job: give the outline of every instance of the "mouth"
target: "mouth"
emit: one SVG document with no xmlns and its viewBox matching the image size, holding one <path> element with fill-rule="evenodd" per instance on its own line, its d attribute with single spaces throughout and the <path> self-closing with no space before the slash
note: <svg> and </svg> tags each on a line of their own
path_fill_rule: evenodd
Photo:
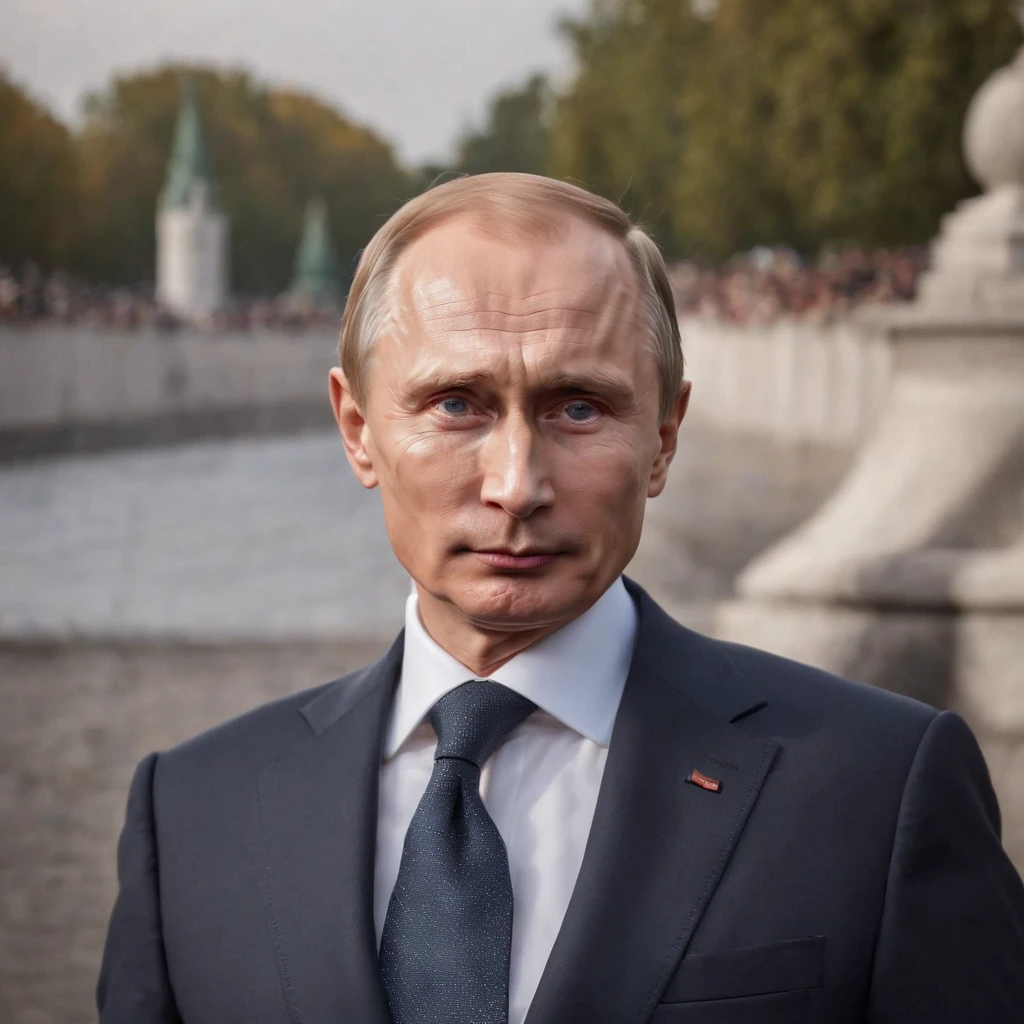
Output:
<svg viewBox="0 0 1024 1024">
<path fill-rule="evenodd" d="M 486 550 L 473 550 L 473 554 L 489 567 L 508 570 L 524 570 L 537 568 L 551 563 L 559 557 L 560 552 L 537 549 L 527 549 L 517 552 L 506 549 L 490 549 Z"/>
</svg>

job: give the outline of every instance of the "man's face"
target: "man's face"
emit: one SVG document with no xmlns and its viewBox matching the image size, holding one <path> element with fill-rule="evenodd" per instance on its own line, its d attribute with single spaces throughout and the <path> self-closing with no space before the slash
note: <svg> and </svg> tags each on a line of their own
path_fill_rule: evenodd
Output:
<svg viewBox="0 0 1024 1024">
<path fill-rule="evenodd" d="M 390 323 L 375 343 L 360 413 L 337 370 L 331 392 L 352 466 L 364 486 L 380 486 L 387 529 L 396 556 L 421 589 L 480 628 L 504 632 L 564 625 L 594 603 L 626 566 L 639 542 L 646 498 L 661 492 L 686 398 L 664 425 L 660 422 L 657 364 L 649 346 L 643 299 L 621 242 L 582 221 L 567 217 L 559 238 L 501 237 L 464 216 L 434 227 L 404 251 L 395 268 L 395 305 Z"/>
</svg>

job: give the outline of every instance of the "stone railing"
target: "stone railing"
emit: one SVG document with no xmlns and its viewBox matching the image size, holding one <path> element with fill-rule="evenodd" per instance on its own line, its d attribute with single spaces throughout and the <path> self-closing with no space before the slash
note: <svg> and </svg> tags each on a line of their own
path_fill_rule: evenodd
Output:
<svg viewBox="0 0 1024 1024">
<path fill-rule="evenodd" d="M 694 382 L 690 413 L 694 421 L 730 433 L 749 434 L 780 442 L 848 446 L 860 441 L 885 399 L 891 370 L 888 344 L 851 323 L 824 325 L 788 319 L 769 326 L 735 327 L 710 320 L 689 317 L 680 322 L 687 364 L 686 376 Z"/>
<path fill-rule="evenodd" d="M 39 326 L 22 330 L 0 329 L 0 426 L 7 428 L 132 418 L 222 406 L 275 402 L 316 397 L 327 400 L 327 370 L 333 363 L 336 338 L 328 332 L 290 335 L 283 332 L 213 335 L 191 330 L 172 333 L 117 331 Z"/>
<path fill-rule="evenodd" d="M 32 454 L 92 447 L 118 447 L 213 434 L 286 431 L 300 425 L 331 425 L 327 380 L 328 369 L 335 361 L 336 335 L 327 331 L 296 334 L 274 331 L 217 335 L 187 330 L 168 334 L 151 331 L 120 331 L 40 325 L 25 329 L 0 328 L 0 454 Z"/>
<path fill-rule="evenodd" d="M 212 433 L 287 431 L 298 424 L 331 426 L 326 373 L 334 361 L 335 336 L 328 332 L 289 335 L 283 332 L 213 335 L 192 331 L 167 334 L 40 326 L 29 329 L 0 328 L 0 449 L 54 451 L 89 447 L 89 437 L 99 435 L 103 445 L 114 447 Z M 890 366 L 889 348 L 848 324 L 824 326 L 794 320 L 745 329 L 703 319 L 687 319 L 681 324 L 689 378 L 693 381 L 692 420 L 722 432 L 757 436 L 776 442 L 849 446 L 859 441 L 885 396 Z"/>
</svg>

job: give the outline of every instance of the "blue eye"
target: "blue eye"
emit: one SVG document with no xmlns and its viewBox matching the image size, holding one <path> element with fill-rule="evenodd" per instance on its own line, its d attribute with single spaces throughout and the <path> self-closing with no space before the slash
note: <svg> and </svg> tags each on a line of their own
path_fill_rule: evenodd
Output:
<svg viewBox="0 0 1024 1024">
<path fill-rule="evenodd" d="M 591 403 L 583 401 L 576 401 L 569 403 L 566 407 L 566 411 L 570 419 L 577 422 L 584 422 L 596 413 L 596 409 Z"/>
<path fill-rule="evenodd" d="M 468 405 L 465 399 L 455 396 L 450 396 L 441 400 L 440 405 L 443 411 L 450 415 L 457 416 L 468 411 Z"/>
</svg>

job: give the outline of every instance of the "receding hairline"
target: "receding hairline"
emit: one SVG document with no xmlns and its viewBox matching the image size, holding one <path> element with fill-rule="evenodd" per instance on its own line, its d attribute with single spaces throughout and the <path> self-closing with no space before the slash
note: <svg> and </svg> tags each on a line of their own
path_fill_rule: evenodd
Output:
<svg viewBox="0 0 1024 1024">
<path fill-rule="evenodd" d="M 471 208 L 452 211 L 437 221 L 433 221 L 395 253 L 386 274 L 391 290 L 388 297 L 391 304 L 399 302 L 398 290 L 401 285 L 403 298 L 407 287 L 421 284 L 409 264 L 419 247 L 428 245 L 446 230 L 464 230 L 475 238 L 499 244 L 520 240 L 545 246 L 558 246 L 568 241 L 574 226 L 607 241 L 609 246 L 599 249 L 590 245 L 576 244 L 572 250 L 582 261 L 594 264 L 594 289 L 606 288 L 610 277 L 619 278 L 640 301 L 643 297 L 643 287 L 630 260 L 628 248 L 622 240 L 600 225 L 574 211 L 559 207 L 552 210 L 550 216 L 534 218 L 535 223 L 524 221 L 513 225 L 489 211 Z M 494 292 L 514 299 L 512 292 Z"/>
<path fill-rule="evenodd" d="M 391 264 L 393 270 L 407 252 L 430 236 L 444 229 L 449 229 L 460 222 L 473 234 L 484 239 L 502 242 L 510 238 L 520 238 L 545 243 L 558 244 L 564 241 L 574 225 L 590 230 L 614 242 L 618 242 L 620 251 L 627 256 L 626 237 L 611 230 L 607 225 L 587 216 L 585 212 L 563 205 L 545 203 L 535 210 L 521 209 L 521 216 L 511 217 L 487 205 L 471 203 L 463 207 L 445 211 L 422 225 L 420 229 L 403 240 L 404 244 L 395 254 Z"/>
</svg>

